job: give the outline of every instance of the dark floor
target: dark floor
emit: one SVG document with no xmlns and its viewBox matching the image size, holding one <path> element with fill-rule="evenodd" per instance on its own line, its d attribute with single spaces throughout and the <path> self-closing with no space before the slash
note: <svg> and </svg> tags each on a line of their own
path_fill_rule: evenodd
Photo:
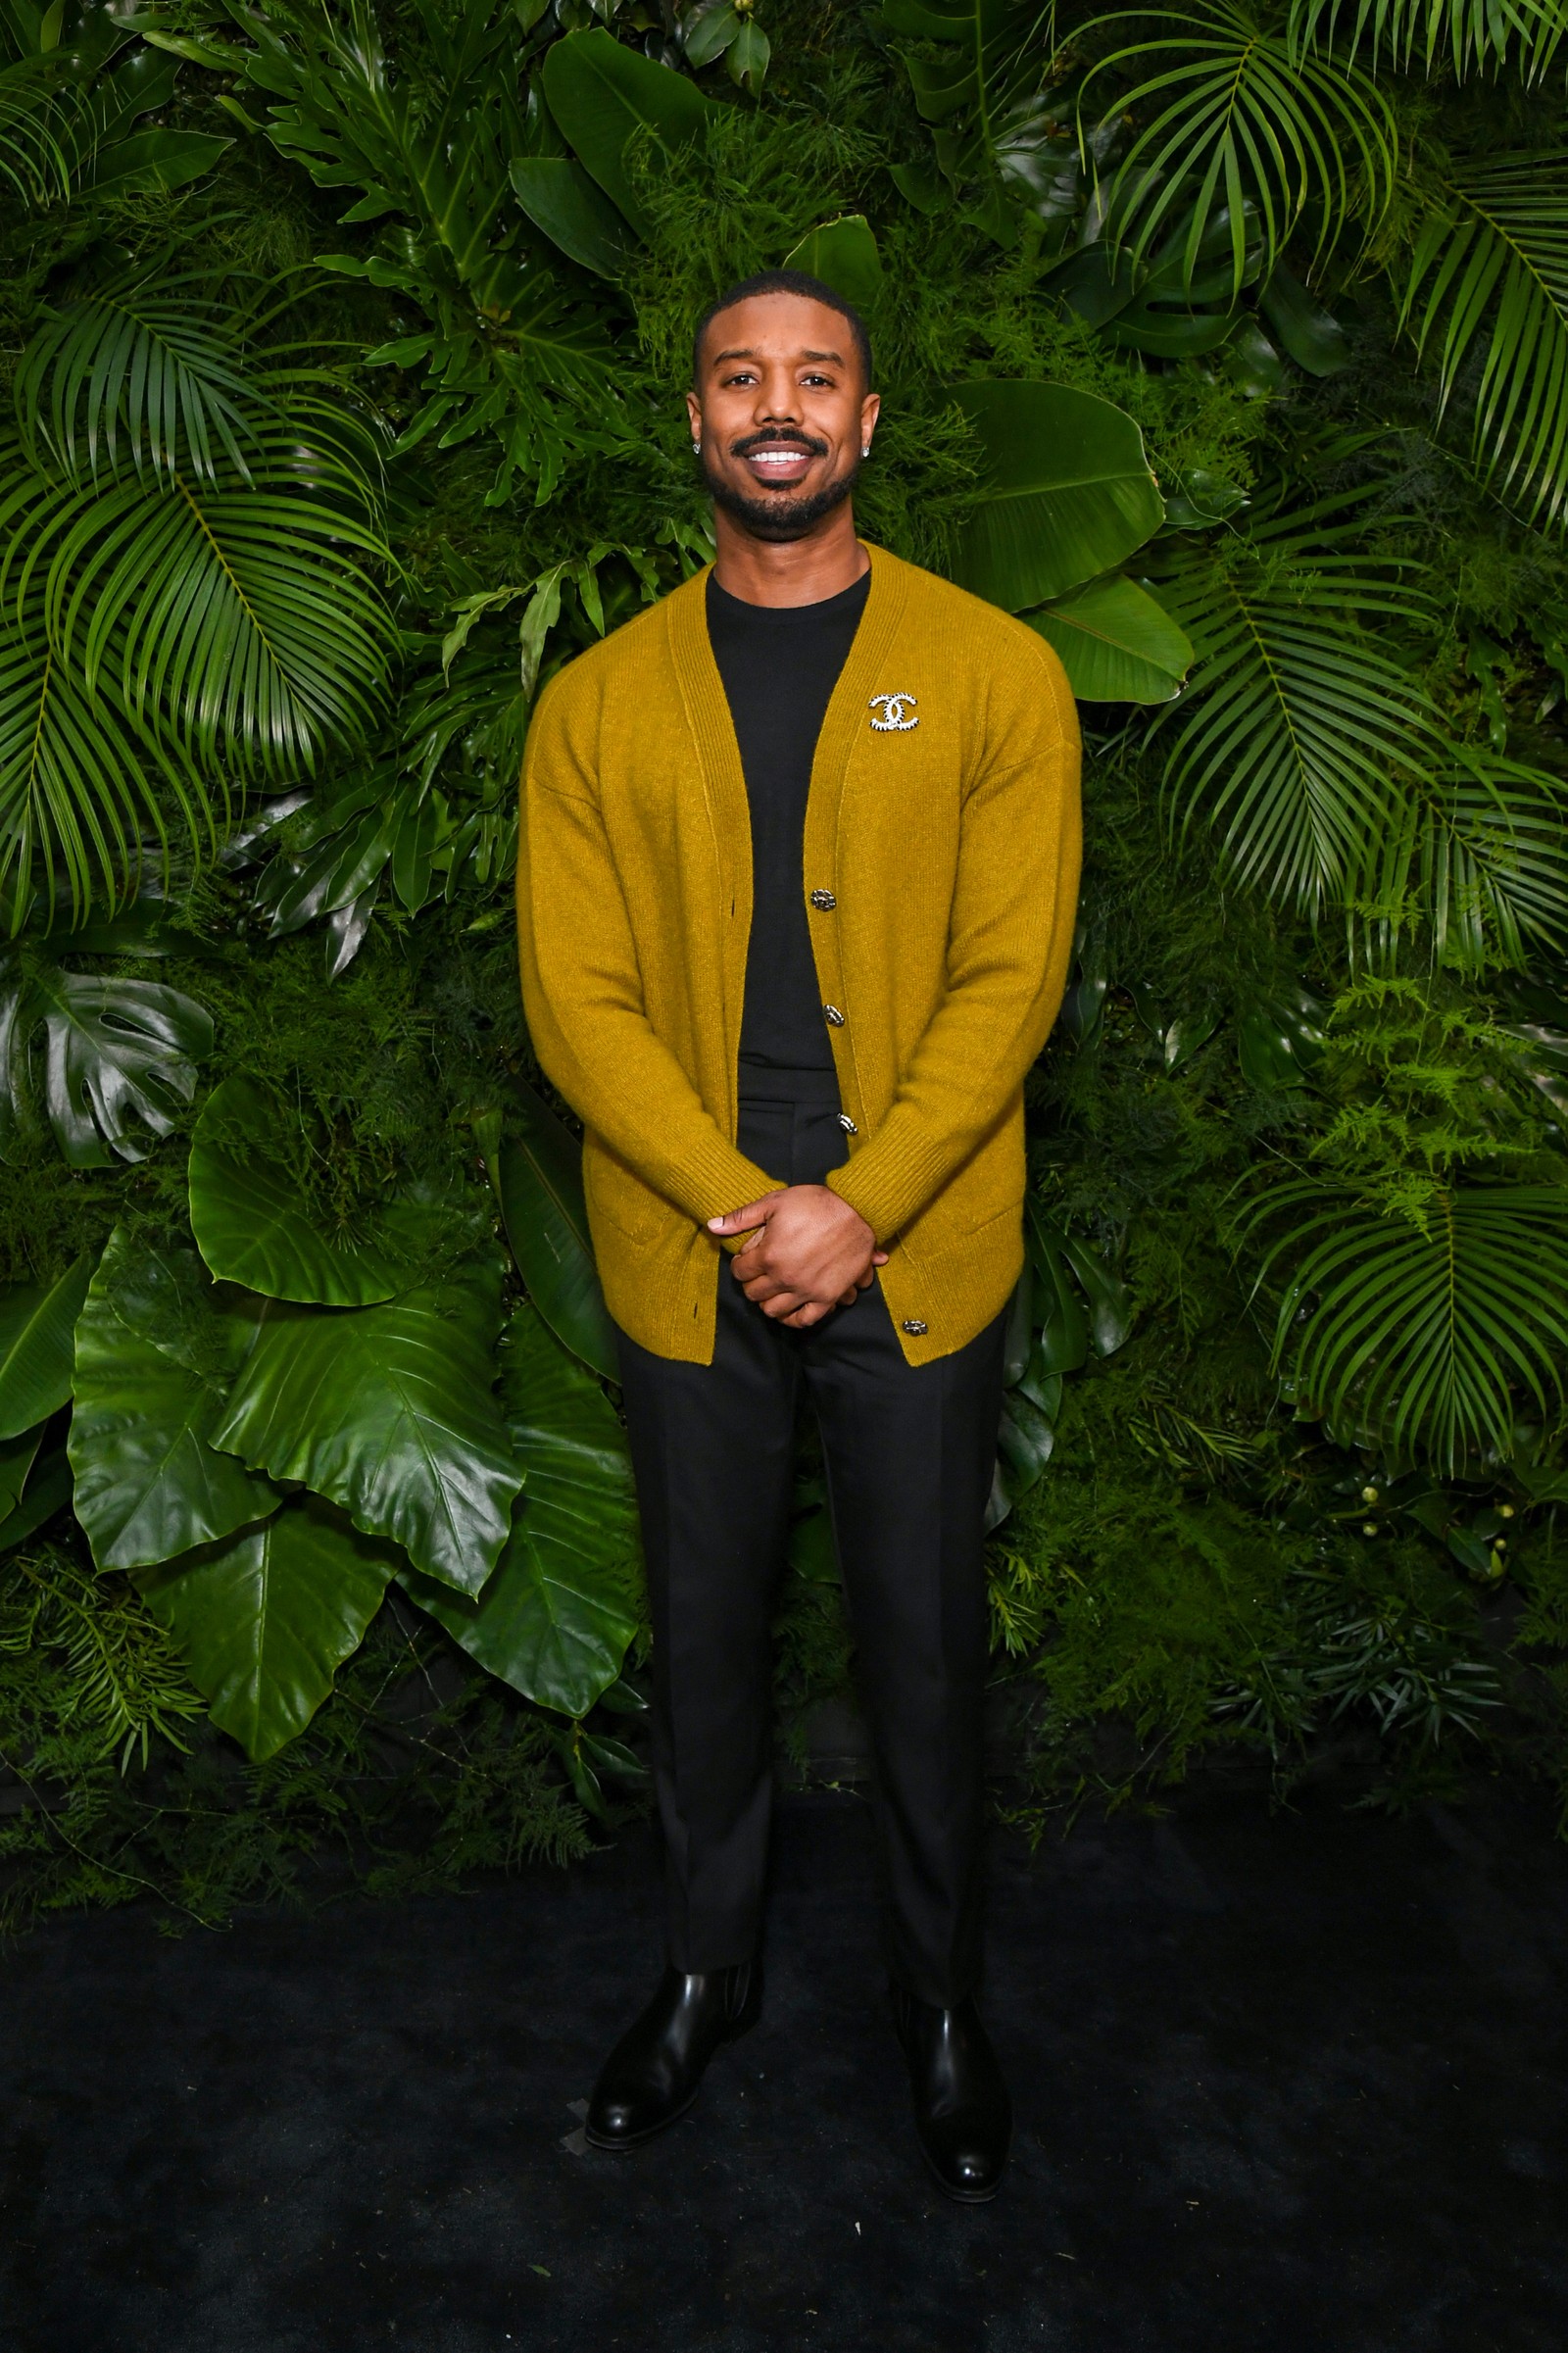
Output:
<svg viewBox="0 0 1568 2353">
<path fill-rule="evenodd" d="M 781 1824 L 764 2023 L 715 2066 L 697 2110 L 663 2141 L 629 2159 L 571 2154 L 566 2142 L 599 2056 L 651 1977 L 655 1908 L 645 1834 L 564 1875 L 543 1872 L 466 1900 L 352 1901 L 170 1942 L 136 1912 L 51 1926 L 0 1963 L 5 2353 L 350 2353 L 350 2349 L 830 2348 L 830 2353 L 956 2353 L 1039 2347 L 1080 2353 L 1561 2353 L 1568 2340 L 1568 1854 L 1531 1801 L 1501 1792 L 1401 1823 L 1316 1806 L 1272 1820 L 1256 1797 L 1186 1806 L 1174 1820 L 1087 1825 L 1035 1858 L 1004 1841 L 995 1859 L 989 2015 L 1011 2068 L 1019 2118 L 1014 2166 L 1001 2199 L 979 2212 L 951 2209 L 928 2188 L 911 2144 L 867 1920 L 868 1821 L 856 1798 L 790 1800 Z"/>
</svg>

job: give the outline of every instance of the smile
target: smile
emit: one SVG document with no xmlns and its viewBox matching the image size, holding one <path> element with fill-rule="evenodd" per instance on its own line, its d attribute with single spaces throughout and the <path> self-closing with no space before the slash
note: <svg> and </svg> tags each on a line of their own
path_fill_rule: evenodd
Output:
<svg viewBox="0 0 1568 2353">
<path fill-rule="evenodd" d="M 748 452 L 744 461 L 760 480 L 796 482 L 813 463 L 814 453 L 799 446 L 769 445 Z"/>
</svg>

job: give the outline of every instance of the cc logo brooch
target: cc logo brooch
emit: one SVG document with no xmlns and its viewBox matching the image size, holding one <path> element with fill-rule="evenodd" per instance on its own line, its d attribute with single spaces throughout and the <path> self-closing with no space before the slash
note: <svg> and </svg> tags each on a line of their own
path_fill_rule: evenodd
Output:
<svg viewBox="0 0 1568 2353">
<path fill-rule="evenodd" d="M 913 695 L 906 694 L 879 694 L 870 699 L 870 709 L 874 714 L 881 709 L 883 716 L 873 715 L 870 722 L 872 729 L 879 731 L 906 731 L 917 726 L 918 720 L 911 711 L 917 700 Z"/>
</svg>

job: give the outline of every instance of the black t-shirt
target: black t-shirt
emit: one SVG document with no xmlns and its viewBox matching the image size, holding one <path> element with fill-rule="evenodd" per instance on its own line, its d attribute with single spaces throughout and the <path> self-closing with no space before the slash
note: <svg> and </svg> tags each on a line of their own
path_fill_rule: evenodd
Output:
<svg viewBox="0 0 1568 2353">
<path fill-rule="evenodd" d="M 746 1094 L 747 1068 L 832 1073 L 833 1057 L 812 957 L 803 863 L 804 829 L 813 757 L 823 718 L 863 612 L 869 588 L 869 575 L 825 601 L 799 607 L 764 607 L 740 601 L 708 578 L 707 614 L 710 638 L 735 726 L 750 806 L 754 894 L 740 1048 L 742 1095 Z"/>
</svg>

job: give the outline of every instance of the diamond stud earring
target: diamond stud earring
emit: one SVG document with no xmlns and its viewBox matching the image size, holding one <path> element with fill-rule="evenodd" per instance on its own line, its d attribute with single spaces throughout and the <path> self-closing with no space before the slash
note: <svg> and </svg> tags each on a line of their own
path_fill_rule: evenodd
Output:
<svg viewBox="0 0 1568 2353">
<path fill-rule="evenodd" d="M 870 453 L 870 444 L 862 445 L 861 453 L 862 459 L 867 458 Z"/>
<path fill-rule="evenodd" d="M 691 444 L 693 455 L 701 455 L 701 445 L 700 441 L 694 440 Z"/>
</svg>

